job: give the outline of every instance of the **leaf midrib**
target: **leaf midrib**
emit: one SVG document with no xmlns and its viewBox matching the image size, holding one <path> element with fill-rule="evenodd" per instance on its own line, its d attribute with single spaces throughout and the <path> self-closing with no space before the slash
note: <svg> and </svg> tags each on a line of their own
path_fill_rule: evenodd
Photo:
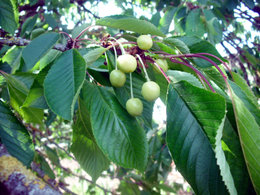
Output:
<svg viewBox="0 0 260 195">
<path fill-rule="evenodd" d="M 123 127 L 125 126 L 121 124 L 123 124 L 116 112 L 115 112 L 113 108 L 112 109 L 110 105 L 108 102 L 107 104 L 107 100 L 104 98 L 102 93 L 99 88 L 97 88 L 99 93 L 100 93 L 101 99 L 102 97 L 103 102 L 106 102 L 106 104 L 105 105 L 114 116 L 114 117 L 116 121 L 115 122 L 119 121 L 117 122 L 123 126 Z M 137 157 L 136 156 L 134 149 L 133 151 L 134 146 L 133 148 L 132 143 L 127 133 L 125 128 L 121 128 L 124 130 L 122 131 L 127 139 L 129 144 L 131 147 L 132 152 L 134 156 L 135 160 L 134 162 L 136 162 Z M 118 117 L 115 117 L 116 116 Z"/>
</svg>

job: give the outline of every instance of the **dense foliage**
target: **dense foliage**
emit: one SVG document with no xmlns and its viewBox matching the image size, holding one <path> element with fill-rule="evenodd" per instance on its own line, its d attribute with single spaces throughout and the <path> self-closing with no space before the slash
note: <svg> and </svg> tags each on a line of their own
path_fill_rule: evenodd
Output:
<svg viewBox="0 0 260 195">
<path fill-rule="evenodd" d="M 162 194 L 168 192 L 177 193 L 181 187 L 176 184 L 166 184 L 167 177 L 174 164 L 196 194 L 260 194 L 260 113 L 258 99 L 259 87 L 259 37 L 256 33 L 259 28 L 259 3 L 252 0 L 238 1 L 234 0 L 164 1 L 132 1 L 116 0 L 117 5 L 124 11 L 121 15 L 98 17 L 102 11 L 94 12 L 103 2 L 78 0 L 63 1 L 55 0 L 2 0 L 0 7 L 0 143 L 5 145 L 9 153 L 35 172 L 54 188 L 73 195 L 72 189 L 65 186 L 64 178 L 73 175 L 89 183 L 83 193 L 99 193 L 101 189 L 104 193 L 139 194 Z M 157 125 L 153 119 L 155 100 L 160 98 L 166 108 L 166 123 Z M 120 183 L 115 192 L 94 183 L 101 177 L 119 178 Z M 79 175 L 67 168 L 61 162 L 63 158 L 78 162 L 82 170 L 86 171 L 92 180 Z M 150 18 L 137 14 L 140 7 L 150 13 Z M 226 58 L 216 49 L 222 46 L 226 52 Z M 73 22 L 73 29 L 68 28 L 68 22 Z M 249 25 L 247 29 L 243 24 Z"/>
</svg>

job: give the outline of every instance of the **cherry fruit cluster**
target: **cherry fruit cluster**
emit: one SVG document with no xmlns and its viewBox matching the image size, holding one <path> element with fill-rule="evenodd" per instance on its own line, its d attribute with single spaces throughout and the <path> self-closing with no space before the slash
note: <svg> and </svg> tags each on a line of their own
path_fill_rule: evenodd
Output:
<svg viewBox="0 0 260 195">
<path fill-rule="evenodd" d="M 136 70 L 137 66 L 137 58 L 132 55 L 128 54 L 124 54 L 124 52 L 122 52 L 123 54 L 118 57 L 116 61 L 117 65 L 115 70 L 111 71 L 110 76 L 110 81 L 113 87 L 123 87 L 126 81 L 126 77 L 125 73 L 130 73 L 130 74 Z M 149 101 L 153 101 L 157 99 L 160 95 L 160 89 L 159 85 L 155 82 L 150 80 L 142 61 L 139 55 L 139 60 L 142 65 L 143 65 L 144 73 L 145 71 L 147 81 L 143 84 L 141 91 L 141 93 L 145 100 Z M 132 91 L 131 93 L 131 97 L 126 103 L 126 108 L 129 114 L 133 116 L 139 116 L 142 114 L 143 110 L 143 105 L 142 101 L 138 98 L 133 97 Z M 152 48 L 153 42 L 152 38 L 148 35 L 142 35 L 137 38 L 137 45 L 140 49 L 144 50 L 148 50 Z M 158 65 L 154 67 L 156 71 L 161 72 L 157 66 L 159 66 L 165 73 L 168 69 L 168 65 L 166 60 L 162 59 L 158 59 L 154 62 Z M 131 92 L 132 90 L 132 81 L 130 78 L 131 88 Z"/>
</svg>

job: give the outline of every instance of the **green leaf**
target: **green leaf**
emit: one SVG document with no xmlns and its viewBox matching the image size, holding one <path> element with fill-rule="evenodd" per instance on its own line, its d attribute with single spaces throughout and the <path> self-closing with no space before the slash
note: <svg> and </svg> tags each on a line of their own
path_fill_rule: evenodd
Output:
<svg viewBox="0 0 260 195">
<path fill-rule="evenodd" d="M 158 28 L 151 23 L 145 20 L 136 19 L 136 18 L 128 16 L 119 15 L 116 15 L 112 16 L 108 16 L 101 19 L 96 22 L 97 25 L 107 26 L 113 28 L 121 29 L 124 30 L 131 31 L 142 34 L 148 34 L 155 35 L 163 37 L 165 36 Z"/>
<path fill-rule="evenodd" d="M 151 23 L 155 25 L 156 26 L 158 26 L 161 18 L 160 13 L 161 12 L 157 12 L 152 16 L 151 21 Z"/>
<path fill-rule="evenodd" d="M 105 88 L 96 86 L 85 81 L 82 92 L 82 96 L 85 103 L 90 113 L 90 120 L 92 125 L 93 133 L 97 143 L 100 148 L 108 158 L 117 164 L 126 168 L 135 168 L 143 172 L 147 163 L 148 151 L 148 146 L 145 134 L 143 129 L 139 125 L 134 117 L 130 116 L 124 108 L 120 104 L 115 96 Z"/>
<path fill-rule="evenodd" d="M 25 72 L 26 71 L 31 70 L 38 61 L 53 47 L 60 37 L 58 33 L 45 33 L 32 40 L 29 45 L 28 45 L 23 49 L 22 56 L 24 60 L 25 64 L 23 68 Z"/>
<path fill-rule="evenodd" d="M 44 158 L 37 153 L 35 153 L 35 156 L 34 160 L 38 165 L 39 163 L 39 168 L 47 175 L 52 179 L 55 179 L 55 175 L 53 171 L 50 167 L 48 163 L 45 159 L 46 158 Z"/>
<path fill-rule="evenodd" d="M 224 79 L 217 69 L 214 67 L 209 67 L 207 68 L 203 68 L 203 72 L 208 76 L 211 81 L 212 81 L 223 90 L 225 91 L 227 87 Z M 221 66 L 218 67 L 224 72 L 222 73 L 225 73 L 225 69 Z"/>
<path fill-rule="evenodd" d="M 45 56 L 40 59 L 36 65 L 37 68 L 38 66 L 39 70 L 45 69 L 44 68 L 56 59 L 62 52 L 61 52 L 57 50 L 51 49 Z"/>
<path fill-rule="evenodd" d="M 222 143 L 222 148 L 225 154 L 225 156 L 230 168 L 238 194 L 247 194 L 249 186 L 249 177 L 244 159 L 241 146 L 240 143 L 238 134 L 232 126 L 228 119 L 226 119 L 224 126 L 223 132 Z"/>
<path fill-rule="evenodd" d="M 44 96 L 44 92 L 42 87 L 36 87 L 38 86 L 34 87 L 33 87 L 28 94 L 22 106 L 25 107 L 29 107 L 43 109 L 47 109 L 48 107 L 48 106 L 45 100 Z"/>
<path fill-rule="evenodd" d="M 71 120 L 73 116 L 74 109 L 75 103 L 83 83 L 85 77 L 86 65 L 85 60 L 81 56 L 77 50 L 73 49 L 62 53 L 59 57 L 54 63 L 48 73 L 44 81 L 44 93 L 47 103 L 54 113 L 58 115 L 67 120 Z"/>
<path fill-rule="evenodd" d="M 4 61 L 2 62 L 6 62 L 11 66 L 12 70 L 12 73 L 14 73 L 18 68 L 19 70 L 22 53 L 22 50 L 24 50 L 20 47 L 15 47 L 17 46 L 13 47 L 7 51 L 7 53 L 3 56 L 2 60 Z"/>
<path fill-rule="evenodd" d="M 160 20 L 160 31 L 161 29 L 162 33 L 167 34 L 169 31 L 170 26 L 173 21 L 173 18 L 178 8 L 176 7 L 170 7 L 164 14 L 164 15 Z"/>
<path fill-rule="evenodd" d="M 32 162 L 34 155 L 34 147 L 32 141 L 28 132 L 25 127 L 21 124 L 10 110 L 1 100 L 0 103 L 0 133 L 1 141 L 6 147 L 8 151 L 11 155 L 15 157 L 25 165 L 29 167 L 31 162 Z"/>
<path fill-rule="evenodd" d="M 93 181 L 96 181 L 97 179 L 104 170 L 108 169 L 109 163 L 108 159 L 106 157 L 94 141 L 82 135 L 73 135 L 73 139 L 74 139 L 73 143 L 71 147 L 71 151 L 72 151 L 75 157 L 83 169 L 91 176 Z"/>
<path fill-rule="evenodd" d="M 77 26 L 73 29 L 71 35 L 72 33 L 72 38 L 76 38 L 80 33 L 82 31 L 91 25 L 88 23 L 84 23 L 79 26 Z"/>
<path fill-rule="evenodd" d="M 260 137 L 260 129 L 255 119 L 246 107 L 244 103 L 242 101 L 235 93 L 232 88 L 231 90 L 232 96 L 232 102 L 234 109 L 237 127 L 239 135 L 239 137 L 245 159 L 249 174 L 255 190 L 258 195 L 260 192 Z"/>
<path fill-rule="evenodd" d="M 207 9 L 203 9 L 203 12 L 205 16 L 206 21 L 205 22 L 206 28 L 208 32 L 208 37 L 209 41 L 213 44 L 217 44 L 218 43 L 222 40 L 222 36 L 223 32 L 222 31 L 222 27 L 219 21 L 215 15 L 212 11 Z"/>
<path fill-rule="evenodd" d="M 120 183 L 120 184 L 117 191 L 121 192 L 120 193 L 120 194 L 135 195 L 141 195 L 141 193 L 139 189 L 137 184 L 133 183 L 132 182 L 131 180 L 127 180 L 127 181 L 122 180 Z"/>
<path fill-rule="evenodd" d="M 189 53 L 190 53 L 190 51 L 186 44 L 180 40 L 179 39 L 171 38 L 166 38 L 162 40 L 164 41 L 163 42 L 177 49 L 182 53 L 184 54 Z"/>
<path fill-rule="evenodd" d="M 21 36 L 24 36 L 26 32 L 31 32 L 37 20 L 38 16 L 38 14 L 35 15 L 30 17 L 26 19 L 22 26 L 21 32 Z"/>
<path fill-rule="evenodd" d="M 25 121 L 26 122 L 28 122 L 40 124 L 42 123 L 43 115 L 43 111 L 42 109 L 27 107 L 22 107 L 24 102 L 25 101 L 27 96 L 34 81 L 35 75 L 28 73 L 18 73 L 20 74 L 12 75 L 4 74 L 4 76 L 8 84 L 8 89 L 10 97 L 10 101 L 11 105 L 22 117 Z"/>
<path fill-rule="evenodd" d="M 152 118 L 153 108 L 154 102 L 149 102 L 144 99 L 141 93 L 142 86 L 146 81 L 142 76 L 136 73 L 132 73 L 133 83 L 133 89 L 134 97 L 138 98 L 142 101 L 143 105 L 143 112 L 141 116 L 142 118 L 146 124 L 147 125 L 151 127 L 152 122 Z M 118 99 L 118 100 L 125 109 L 127 100 L 131 98 L 130 89 L 130 78 L 129 74 L 125 76 L 127 77 L 127 79 L 125 85 L 122 87 L 118 88 L 114 88 L 114 90 Z"/>
<path fill-rule="evenodd" d="M 190 36 L 194 35 L 200 37 L 204 36 L 205 30 L 204 26 L 200 19 L 201 11 L 200 9 L 193 9 L 188 15 L 186 21 L 186 35 Z"/>
<path fill-rule="evenodd" d="M 181 172 L 184 177 L 190 184 L 196 194 L 227 194 L 227 190 L 222 180 L 215 156 L 214 152 L 206 135 L 202 126 L 187 104 L 188 102 L 182 98 L 182 87 L 194 89 L 198 93 L 202 91 L 208 93 L 208 91 L 196 88 L 184 81 L 181 82 L 174 85 L 178 88 L 174 89 L 172 85 L 169 86 L 167 104 L 167 143 L 178 170 Z M 200 104 L 196 107 L 202 110 L 202 112 L 207 113 L 206 111 L 211 110 L 211 106 L 207 100 L 206 105 L 202 105 L 204 101 L 197 101 L 195 102 Z M 216 135 L 216 131 L 213 130 L 207 133 L 212 141 Z M 206 118 L 201 116 L 201 120 L 206 119 L 213 119 L 215 115 L 208 112 L 211 115 Z M 196 106 L 196 105 L 195 103 L 193 110 Z M 195 99 L 199 96 L 199 94 Z"/>
<path fill-rule="evenodd" d="M 258 124 L 259 126 L 260 124 L 260 110 L 257 104 L 254 104 L 251 100 L 241 88 L 231 81 L 229 81 L 230 86 L 232 87 L 233 91 L 243 103 L 247 109 L 247 110 L 251 112 L 251 113 L 255 119 L 255 120 Z"/>
<path fill-rule="evenodd" d="M 59 166 L 60 166 L 60 161 L 56 150 L 51 148 L 47 146 L 45 146 L 45 150 L 47 155 L 49 159 L 54 165 Z"/>
<path fill-rule="evenodd" d="M 87 66 L 88 66 L 95 62 L 103 53 L 107 51 L 107 48 L 99 47 L 100 48 L 95 48 L 87 52 L 88 53 L 83 56 L 83 57 L 85 60 L 87 64 Z"/>
<path fill-rule="evenodd" d="M 201 41 L 199 42 L 194 44 L 190 46 L 189 46 L 191 54 L 192 53 L 209 53 L 214 55 L 218 57 L 223 60 L 224 60 L 213 45 L 207 41 Z M 207 61 L 203 59 L 197 59 L 199 58 L 195 59 L 194 58 L 194 63 L 195 62 L 197 66 L 204 68 L 210 67 L 213 66 L 212 64 Z M 207 57 L 213 61 L 217 64 L 221 64 L 221 62 L 210 56 L 205 56 Z"/>
<path fill-rule="evenodd" d="M 156 50 L 161 51 L 159 50 L 166 52 L 166 53 L 175 55 L 177 53 L 176 50 L 169 46 L 161 42 L 156 42 L 158 43 L 153 44 L 158 46 L 160 47 Z"/>
<path fill-rule="evenodd" d="M 170 70 L 166 72 L 169 77 L 173 82 L 173 83 L 177 83 L 181 81 L 186 81 L 195 86 L 200 88 L 204 88 L 203 87 L 200 81 L 193 75 L 189 73 L 181 71 L 174 70 Z"/>
<path fill-rule="evenodd" d="M 256 96 L 254 94 L 251 89 L 247 84 L 246 81 L 237 73 L 233 72 L 231 73 L 232 75 L 233 81 L 237 84 L 249 99 L 256 105 L 258 105 Z"/>
<path fill-rule="evenodd" d="M 71 151 L 72 151 L 75 157 L 83 169 L 91 176 L 93 181 L 96 181 L 97 179 L 104 170 L 108 169 L 109 164 L 109 160 L 107 158 L 100 149 L 97 144 L 93 135 L 90 119 L 90 116 L 86 106 L 83 101 L 80 98 L 79 103 L 79 109 L 77 115 L 77 119 L 76 121 L 74 126 L 73 124 L 73 143 L 71 147 Z"/>
<path fill-rule="evenodd" d="M 0 9 L 0 26 L 6 31 L 12 34 L 14 34 L 15 30 L 17 29 L 18 23 L 18 10 L 16 6 L 16 0 L 1 0 Z"/>
<path fill-rule="evenodd" d="M 197 88 L 187 83 L 185 84 L 177 84 L 175 88 L 181 96 L 184 101 L 189 109 L 200 124 L 204 131 L 208 137 L 216 156 L 217 162 L 220 168 L 221 174 L 226 185 L 228 189 L 231 194 L 235 194 L 237 193 L 231 173 L 230 168 L 226 160 L 222 147 L 221 140 L 223 132 L 223 128 L 225 120 L 225 111 L 226 113 L 225 99 L 219 95 L 203 89 Z"/>
</svg>

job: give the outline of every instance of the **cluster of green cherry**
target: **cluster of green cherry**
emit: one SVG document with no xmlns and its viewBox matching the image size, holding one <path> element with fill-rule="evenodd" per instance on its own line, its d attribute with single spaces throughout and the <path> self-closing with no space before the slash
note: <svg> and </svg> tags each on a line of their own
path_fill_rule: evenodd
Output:
<svg viewBox="0 0 260 195">
<path fill-rule="evenodd" d="M 120 43 L 119 43 L 122 53 L 117 59 L 116 58 L 116 63 L 115 70 L 111 71 L 109 79 L 113 87 L 123 87 L 126 81 L 126 77 L 125 73 L 130 73 L 130 83 L 131 97 L 126 103 L 126 109 L 130 115 L 135 116 L 141 116 L 143 109 L 143 105 L 142 101 L 138 98 L 134 98 L 132 87 L 132 77 L 131 73 L 135 71 L 137 67 L 137 62 L 136 58 L 132 55 L 126 54 L 124 49 Z M 157 99 L 160 95 L 160 89 L 159 85 L 155 82 L 150 80 L 148 75 L 144 64 L 140 56 L 137 53 L 136 56 L 142 65 L 145 75 L 147 81 L 142 85 L 141 93 L 145 100 L 149 101 L 153 101 Z M 148 50 L 152 47 L 153 43 L 152 38 L 148 35 L 142 35 L 137 38 L 137 45 L 140 49 L 144 50 Z M 155 70 L 159 72 L 164 71 L 165 73 L 168 69 L 168 65 L 166 59 L 156 59 L 154 64 L 156 65 Z"/>
</svg>

